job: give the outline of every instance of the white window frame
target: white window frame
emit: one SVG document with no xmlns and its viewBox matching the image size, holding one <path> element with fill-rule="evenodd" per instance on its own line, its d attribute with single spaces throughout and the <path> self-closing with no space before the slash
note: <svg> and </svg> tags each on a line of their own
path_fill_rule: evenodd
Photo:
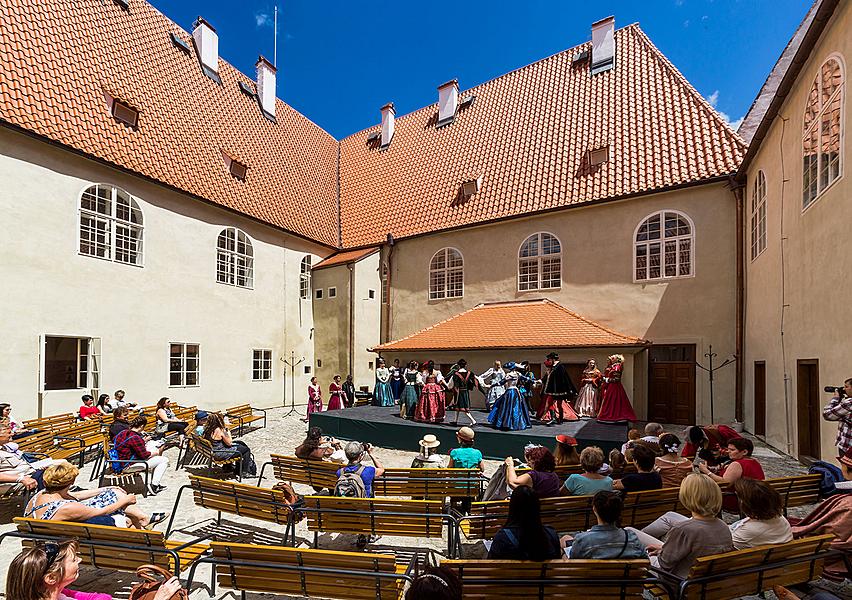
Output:
<svg viewBox="0 0 852 600">
<path fill-rule="evenodd" d="M 145 217 L 138 197 L 134 196 L 122 188 L 106 183 L 92 183 L 85 186 L 78 195 L 78 209 L 76 235 L 77 255 L 84 256 L 131 266 L 144 267 L 144 229 Z M 106 255 L 102 256 L 96 253 L 83 252 L 82 247 L 83 237 L 81 233 L 84 216 L 107 225 L 109 239 L 105 241 Z M 121 227 L 138 232 L 136 254 L 136 262 L 121 260 L 117 257 L 117 244 L 122 238 L 118 232 Z M 95 190 L 95 196 L 100 188 L 110 188 L 110 215 L 83 207 L 83 199 L 85 194 L 91 190 Z M 119 218 L 117 214 L 119 193 L 126 195 L 130 201 L 130 210 L 138 211 L 140 223 L 135 223 L 130 220 Z"/>
<path fill-rule="evenodd" d="M 762 170 L 758 170 L 752 187 L 750 223 L 750 242 L 751 260 L 753 261 L 764 252 L 767 246 L 766 183 L 765 175 Z"/>
<path fill-rule="evenodd" d="M 460 250 L 454 247 L 444 247 L 433 254 L 429 261 L 428 278 L 428 300 L 433 301 L 458 299 L 464 297 L 464 257 Z M 453 295 L 450 295 L 450 288 L 448 284 L 450 276 L 460 274 L 460 288 L 452 290 Z M 457 254 L 461 264 L 457 266 L 449 266 L 449 260 L 451 251 Z M 444 253 L 444 267 L 438 268 L 433 267 L 433 263 L 441 253 Z M 443 274 L 443 287 L 433 286 L 433 275 L 438 275 Z"/>
<path fill-rule="evenodd" d="M 100 390 L 101 358 L 101 338 L 97 337 L 73 335 L 41 334 L 39 338 L 39 392 L 94 390 Z M 76 387 L 70 388 L 60 388 L 46 389 L 46 349 L 48 338 L 55 338 L 72 339 L 77 341 L 75 380 Z M 87 340 L 86 361 L 85 369 L 83 369 L 82 360 L 83 354 L 80 341 Z M 86 385 L 81 386 L 81 375 L 84 371 L 86 375 Z"/>
<path fill-rule="evenodd" d="M 310 300 L 312 295 L 311 292 L 311 280 L 312 274 L 311 267 L 312 257 L 309 255 L 305 255 L 300 262 L 300 298 L 304 300 Z"/>
<path fill-rule="evenodd" d="M 200 365 L 201 359 L 200 344 L 193 342 L 179 342 L 171 341 L 168 346 L 167 359 L 167 383 L 169 388 L 177 388 L 200 387 Z M 187 362 L 187 346 L 195 346 L 197 349 L 196 362 L 197 360 L 197 367 L 195 371 L 190 371 L 186 368 Z M 173 345 L 178 345 L 182 346 L 182 350 L 180 358 L 181 362 L 180 371 L 173 371 L 171 363 L 172 357 L 171 350 Z M 196 383 L 192 384 L 187 384 L 187 373 L 195 372 Z M 180 373 L 180 384 L 173 384 L 171 378 L 172 373 Z"/>
<path fill-rule="evenodd" d="M 240 229 L 235 227 L 226 227 L 217 234 L 216 241 L 216 282 L 223 285 L 228 285 L 245 289 L 253 289 L 254 279 L 254 262 L 253 241 L 250 236 Z M 220 248 L 219 242 L 223 235 L 227 236 L 230 232 L 233 236 L 233 248 Z M 237 272 L 241 265 L 245 272 L 243 276 L 246 284 L 240 284 Z M 249 252 L 241 252 L 238 247 L 242 243 Z M 225 280 L 220 279 L 220 275 L 225 275 Z M 221 270 L 219 266 L 225 266 L 225 271 Z"/>
<path fill-rule="evenodd" d="M 562 251 L 563 245 L 558 236 L 551 232 L 547 231 L 538 231 L 524 238 L 519 246 L 516 254 L 517 260 L 517 270 L 516 275 L 517 287 L 517 291 L 521 293 L 532 292 L 557 290 L 561 289 L 562 279 Z M 559 268 L 558 285 L 546 287 L 543 284 L 542 273 L 543 275 L 543 264 L 545 260 L 549 260 L 559 259 Z M 522 273 L 522 261 L 526 262 L 535 263 L 536 273 L 536 278 L 535 285 L 531 287 L 522 287 L 521 277 Z M 559 253 L 542 254 L 542 240 L 545 235 L 553 238 L 559 246 Z M 525 245 L 533 238 L 536 238 L 537 248 L 537 254 L 533 256 L 520 256 Z"/>
<path fill-rule="evenodd" d="M 693 220 L 684 212 L 673 209 L 663 209 L 649 214 L 641 219 L 634 230 L 632 239 L 633 255 L 633 261 L 631 266 L 633 281 L 635 283 L 645 284 L 696 277 L 696 230 Z M 690 273 L 685 275 L 665 276 L 665 250 L 664 245 L 666 241 L 678 241 L 678 258 L 676 262 L 676 271 L 680 272 L 679 247 L 682 239 L 690 239 Z M 639 279 L 636 275 L 638 254 L 637 249 L 640 245 L 648 247 L 655 242 L 661 243 L 661 252 L 660 277 Z M 684 218 L 688 223 L 690 230 L 690 235 L 675 236 L 666 240 L 665 235 L 665 213 L 672 213 Z M 656 216 L 660 216 L 661 237 L 657 240 L 637 241 L 637 236 L 642 224 Z M 646 261 L 646 275 L 651 267 Z"/>
<path fill-rule="evenodd" d="M 252 348 L 252 380 L 257 382 L 272 381 L 273 377 L 273 371 L 272 364 L 273 353 L 271 349 L 265 348 Z M 259 373 L 258 377 L 255 376 Z"/>
<path fill-rule="evenodd" d="M 328 290 L 328 298 L 336 298 L 337 296 L 337 291 L 336 287 L 329 287 Z"/>
<path fill-rule="evenodd" d="M 805 119 L 809 106 L 809 98 L 806 99 L 804 112 L 802 116 L 802 134 L 801 138 L 802 162 L 802 213 L 814 205 L 818 199 L 837 182 L 843 178 L 844 172 L 844 159 L 843 154 L 845 142 L 845 104 L 846 96 L 845 92 L 846 76 L 845 62 L 839 53 L 832 53 L 821 63 L 808 90 L 808 95 L 815 82 L 817 86 L 817 95 L 818 103 L 815 117 L 809 126 L 805 129 Z M 822 148 L 821 134 L 821 124 L 822 118 L 836 95 L 840 95 L 840 134 L 838 158 L 838 175 L 821 188 L 821 175 L 823 159 L 821 151 L 817 152 L 816 174 L 817 190 L 815 196 L 806 202 L 804 196 L 805 187 L 804 174 L 804 149 L 805 139 L 816 129 L 817 135 L 817 148 Z M 833 60 L 838 63 L 841 75 L 841 83 L 825 104 L 822 98 L 822 71 L 826 64 Z"/>
<path fill-rule="evenodd" d="M 381 304 L 384 305 L 388 304 L 389 296 L 388 281 L 389 283 L 389 268 L 387 262 L 383 261 L 381 265 L 380 273 L 381 287 Z"/>
</svg>

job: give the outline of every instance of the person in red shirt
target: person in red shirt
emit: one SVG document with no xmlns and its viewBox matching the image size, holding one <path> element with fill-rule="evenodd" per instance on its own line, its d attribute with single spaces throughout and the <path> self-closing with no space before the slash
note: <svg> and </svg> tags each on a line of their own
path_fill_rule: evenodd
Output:
<svg viewBox="0 0 852 600">
<path fill-rule="evenodd" d="M 99 417 L 101 413 L 94 403 L 94 399 L 92 395 L 87 394 L 82 396 L 82 401 L 83 405 L 80 407 L 79 412 L 80 419 L 85 420 Z"/>
<path fill-rule="evenodd" d="M 119 460 L 142 460 L 148 465 L 138 464 L 128 464 L 121 473 L 130 473 L 139 471 L 147 468 L 151 473 L 151 490 L 155 495 L 167 487 L 161 484 L 162 478 L 168 467 L 168 458 L 161 455 L 162 448 L 146 448 L 146 442 L 142 435 L 142 431 L 147 423 L 146 417 L 140 415 L 130 422 L 130 427 L 118 433 L 113 440 L 113 446 L 117 452 Z"/>
<path fill-rule="evenodd" d="M 727 425 L 710 425 L 706 426 L 694 426 L 687 429 L 687 439 L 681 455 L 688 458 L 693 458 L 703 450 L 707 450 L 701 457 L 708 461 L 712 466 L 718 463 L 718 459 L 726 452 L 728 442 L 733 439 L 739 439 L 743 437 Z"/>
<path fill-rule="evenodd" d="M 751 458 L 754 448 L 753 443 L 749 439 L 740 437 L 728 441 L 727 452 L 731 462 L 725 467 L 720 469 L 718 474 L 712 472 L 705 462 L 698 465 L 702 473 L 706 474 L 723 487 L 723 492 L 733 492 L 733 483 L 742 478 L 748 478 L 758 480 L 765 480 L 765 475 L 761 465 L 756 459 Z M 723 502 L 723 509 L 732 512 L 738 512 L 739 508 L 737 498 L 735 494 L 726 493 Z"/>
</svg>

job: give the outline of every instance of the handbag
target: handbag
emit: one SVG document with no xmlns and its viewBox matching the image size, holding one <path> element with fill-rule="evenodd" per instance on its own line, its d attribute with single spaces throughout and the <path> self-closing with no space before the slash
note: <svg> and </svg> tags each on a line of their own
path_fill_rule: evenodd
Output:
<svg viewBox="0 0 852 600">
<path fill-rule="evenodd" d="M 151 564 L 146 564 L 138 567 L 136 571 L 136 575 L 145 581 L 134 586 L 131 590 L 129 596 L 129 600 L 153 600 L 159 589 L 162 584 L 175 575 L 174 574 L 159 566 Z M 182 586 L 169 600 L 188 600 L 188 593 Z"/>
</svg>

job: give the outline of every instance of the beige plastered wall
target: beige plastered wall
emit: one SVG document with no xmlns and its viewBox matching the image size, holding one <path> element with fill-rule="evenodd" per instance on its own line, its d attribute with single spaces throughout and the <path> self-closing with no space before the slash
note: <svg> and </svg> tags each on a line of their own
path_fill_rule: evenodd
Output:
<svg viewBox="0 0 852 600">
<path fill-rule="evenodd" d="M 717 365 L 735 353 L 736 228 L 734 196 L 725 183 L 713 183 L 620 201 L 570 209 L 522 219 L 398 241 L 394 251 L 391 268 L 392 283 L 389 339 L 398 339 L 485 302 L 522 300 L 546 297 L 586 317 L 623 333 L 647 339 L 657 344 L 696 344 L 697 359 L 706 364 L 705 354 L 712 343 Z M 694 276 L 654 283 L 635 283 L 633 279 L 633 243 L 635 228 L 650 214 L 665 209 L 682 211 L 695 225 Z M 562 246 L 562 287 L 557 291 L 518 292 L 517 285 L 518 250 L 527 236 L 544 231 L 558 236 Z M 464 257 L 464 298 L 431 302 L 428 298 L 428 276 L 431 257 L 443 247 L 455 247 Z M 728 422 L 734 418 L 735 373 L 732 365 L 716 372 L 715 389 L 715 421 Z M 647 353 L 638 354 L 635 368 L 626 368 L 633 381 L 633 401 L 639 418 L 647 413 Z M 696 419 L 705 423 L 710 421 L 709 384 L 706 373 L 696 370 Z"/>
<path fill-rule="evenodd" d="M 300 259 L 309 254 L 315 264 L 330 250 L 5 128 L 0 128 L 0 217 L 6 242 L 0 262 L 0 340 L 0 402 L 9 402 L 20 419 L 77 410 L 83 390 L 46 391 L 39 407 L 39 335 L 100 337 L 102 344 L 100 391 L 110 393 L 122 387 L 130 401 L 153 404 L 163 395 L 181 404 L 216 409 L 247 402 L 262 407 L 282 405 L 285 367 L 280 359 L 294 354 L 313 364 L 312 328 L 313 322 L 310 301 L 299 300 Z M 78 255 L 78 205 L 80 193 L 92 183 L 113 184 L 136 196 L 144 215 L 144 268 Z M 228 226 L 238 227 L 250 236 L 254 251 L 254 289 L 244 289 L 216 283 L 216 244 L 219 231 Z M 169 387 L 169 342 L 200 343 L 200 385 L 196 387 Z M 273 380 L 252 382 L 252 349 L 273 349 Z M 300 365 L 296 372 L 296 389 L 303 392 L 308 380 Z M 290 385 L 288 368 L 287 394 L 289 402 Z"/>
<path fill-rule="evenodd" d="M 852 267 L 852 254 L 847 243 L 852 222 L 852 184 L 848 175 L 849 160 L 852 156 L 852 138 L 849 134 L 850 118 L 848 69 L 852 53 L 852 3 L 840 3 L 763 141 L 747 173 L 745 234 L 748 251 L 746 258 L 745 401 L 747 429 L 754 430 L 754 362 L 763 360 L 766 365 L 766 436 L 769 443 L 791 454 L 798 454 L 797 429 L 797 360 L 819 360 L 819 388 L 823 405 L 831 397 L 821 391 L 825 385 L 843 385 L 843 380 L 852 376 L 852 364 L 849 359 L 850 335 L 852 331 L 852 308 L 846 290 Z M 802 210 L 802 150 L 803 118 L 808 92 L 824 61 L 839 53 L 846 68 L 842 133 L 842 176 L 806 209 Z M 765 173 L 767 193 L 767 248 L 752 262 L 750 253 L 750 214 L 753 184 L 759 170 Z M 836 455 L 834 446 L 837 424 L 820 420 L 822 458 L 829 460 Z M 782 342 L 782 305 L 786 305 L 783 311 L 783 347 Z"/>
</svg>

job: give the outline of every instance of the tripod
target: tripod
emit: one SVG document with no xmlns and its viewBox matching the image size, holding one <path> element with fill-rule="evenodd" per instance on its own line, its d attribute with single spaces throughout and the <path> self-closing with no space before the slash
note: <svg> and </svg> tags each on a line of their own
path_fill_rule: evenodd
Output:
<svg viewBox="0 0 852 600">
<path fill-rule="evenodd" d="M 291 350 L 291 355 L 289 360 L 280 357 L 281 362 L 290 367 L 291 391 L 291 405 L 289 411 L 283 415 L 285 417 L 290 415 L 297 411 L 295 404 L 295 370 L 298 365 L 305 361 L 304 356 L 297 361 L 295 358 L 295 352 Z M 286 409 L 286 370 L 284 373 L 283 400 L 283 404 Z"/>
</svg>

